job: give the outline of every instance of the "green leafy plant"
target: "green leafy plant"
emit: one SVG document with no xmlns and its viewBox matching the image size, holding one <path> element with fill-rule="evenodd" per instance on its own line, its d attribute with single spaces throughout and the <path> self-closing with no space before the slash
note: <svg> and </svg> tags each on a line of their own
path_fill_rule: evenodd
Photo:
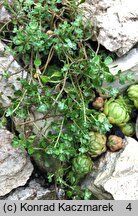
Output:
<svg viewBox="0 0 138 216">
<path fill-rule="evenodd" d="M 95 90 L 103 90 L 102 85 L 104 81 L 112 82 L 115 79 L 109 70 L 108 65 L 113 59 L 109 56 L 98 55 L 93 49 L 90 42 L 93 33 L 92 31 L 93 27 L 83 23 L 83 15 L 78 6 L 74 0 L 69 1 L 53 0 L 49 1 L 43 0 L 35 1 L 29 0 L 16 0 L 14 5 L 10 5 L 4 0 L 4 5 L 11 14 L 11 21 L 7 24 L 7 28 L 11 25 L 8 36 L 9 44 L 8 44 L 17 60 L 22 62 L 28 73 L 28 79 L 20 79 L 22 89 L 15 92 L 11 105 L 5 112 L 7 117 L 16 118 L 20 118 L 23 122 L 21 123 L 24 128 L 24 134 L 14 138 L 12 142 L 14 146 L 20 146 L 26 149 L 31 156 L 36 155 L 39 160 L 44 160 L 46 167 L 51 167 L 49 157 L 56 159 L 59 165 L 54 172 L 49 171 L 48 178 L 50 182 L 54 180 L 56 184 L 67 189 L 67 198 L 79 198 L 83 199 L 90 197 L 91 192 L 85 191 L 81 191 L 79 185 L 79 177 L 74 175 L 74 171 L 78 165 L 75 161 L 78 159 L 85 165 L 85 161 L 79 155 L 87 155 L 89 150 L 88 144 L 91 138 L 90 133 L 91 128 L 95 127 L 98 132 L 105 134 L 112 126 L 106 117 L 99 117 L 101 112 L 91 108 L 90 106 L 96 97 Z M 36 121 L 41 120 L 47 122 L 49 118 L 54 118 L 44 132 L 44 131 L 37 127 Z M 30 135 L 26 132 L 31 122 L 38 131 L 38 135 L 32 131 Z M 41 118 L 33 121 L 31 117 L 35 112 L 43 114 Z M 91 171 L 92 162 L 89 158 L 89 168 L 85 174 Z M 115 89 L 110 88 L 111 96 L 117 93 Z M 1 33 L 1 40 L 5 37 L 4 33 Z M 73 159 L 74 163 L 74 170 L 71 169 Z"/>
</svg>

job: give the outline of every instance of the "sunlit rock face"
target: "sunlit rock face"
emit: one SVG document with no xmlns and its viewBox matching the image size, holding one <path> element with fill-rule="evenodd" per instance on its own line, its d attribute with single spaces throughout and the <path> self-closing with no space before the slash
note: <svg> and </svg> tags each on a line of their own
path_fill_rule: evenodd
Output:
<svg viewBox="0 0 138 216">
<path fill-rule="evenodd" d="M 99 43 L 103 45 L 104 47 L 112 52 L 114 52 L 119 56 L 121 56 L 128 52 L 138 41 L 138 1 L 132 0 L 98 0 L 86 0 L 81 6 L 83 9 L 85 16 L 88 20 L 88 21 L 92 23 L 92 26 L 96 26 L 97 30 L 97 35 L 96 37 Z"/>
<path fill-rule="evenodd" d="M 8 131 L 4 129 L 0 129 L 0 196 L 3 196 L 7 194 L 12 190 L 20 186 L 21 186 L 25 185 L 27 181 L 30 177 L 32 173 L 33 169 L 33 166 L 26 152 L 18 148 L 13 148 L 11 145 L 11 141 L 13 137 L 13 134 L 12 134 Z"/>
</svg>

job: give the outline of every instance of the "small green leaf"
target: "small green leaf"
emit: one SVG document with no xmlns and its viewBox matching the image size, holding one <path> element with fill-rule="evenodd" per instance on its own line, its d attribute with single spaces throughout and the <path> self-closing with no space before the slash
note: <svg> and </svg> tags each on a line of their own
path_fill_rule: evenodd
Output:
<svg viewBox="0 0 138 216">
<path fill-rule="evenodd" d="M 47 76 L 45 76 L 41 75 L 40 78 L 41 80 L 45 85 L 48 81 L 49 83 L 50 78 Z"/>
<path fill-rule="evenodd" d="M 113 61 L 113 59 L 109 56 L 108 55 L 104 61 L 105 64 L 108 65 L 112 63 Z"/>
<path fill-rule="evenodd" d="M 92 60 L 92 62 L 98 65 L 100 64 L 100 56 L 97 55 L 96 54 Z"/>
<path fill-rule="evenodd" d="M 6 117 L 12 116 L 13 112 L 14 111 L 10 108 L 8 108 L 6 112 Z"/>
<path fill-rule="evenodd" d="M 87 0 L 80 0 L 79 4 L 81 4 L 85 2 Z"/>
<path fill-rule="evenodd" d="M 60 110 L 64 110 L 65 103 L 64 105 L 64 103 L 59 101 L 58 106 L 58 107 Z"/>
<path fill-rule="evenodd" d="M 34 149 L 31 147 L 29 147 L 28 151 L 29 155 L 32 155 L 34 153 Z"/>
<path fill-rule="evenodd" d="M 37 67 L 39 67 L 41 64 L 41 60 L 36 58 L 34 61 L 34 65 Z"/>
<path fill-rule="evenodd" d="M 90 200 L 93 194 L 92 193 L 89 189 L 86 189 L 84 192 L 84 200 Z"/>
<path fill-rule="evenodd" d="M 49 183 L 53 181 L 52 180 L 54 176 L 54 174 L 52 173 L 48 173 L 48 181 Z"/>
<path fill-rule="evenodd" d="M 84 153 L 88 151 L 88 147 L 82 146 L 83 147 L 79 148 L 79 152 Z"/>
<path fill-rule="evenodd" d="M 46 112 L 48 108 L 46 104 L 41 104 L 37 109 L 38 112 Z"/>
<path fill-rule="evenodd" d="M 51 76 L 51 78 L 56 77 L 61 77 L 61 72 L 59 71 L 54 72 Z"/>
</svg>

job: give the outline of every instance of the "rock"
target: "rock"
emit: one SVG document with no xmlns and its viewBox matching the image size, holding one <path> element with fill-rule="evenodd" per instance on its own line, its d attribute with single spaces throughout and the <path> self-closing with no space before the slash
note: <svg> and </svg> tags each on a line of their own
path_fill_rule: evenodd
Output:
<svg viewBox="0 0 138 216">
<path fill-rule="evenodd" d="M 123 72 L 130 71 L 134 72 L 137 77 L 136 76 L 136 80 L 138 80 L 138 48 L 135 48 L 131 50 L 125 55 L 124 56 L 117 59 L 111 64 L 109 66 L 110 72 L 114 75 L 116 75 L 120 69 Z"/>
<path fill-rule="evenodd" d="M 36 135 L 36 139 L 35 137 L 33 144 L 33 147 L 36 148 L 39 146 L 40 139 L 43 137 L 46 137 L 48 132 L 51 131 L 52 133 L 52 130 L 50 126 L 51 122 L 56 121 L 61 121 L 59 117 L 58 120 L 56 117 L 54 118 L 43 119 L 44 115 L 43 113 L 40 113 L 34 110 L 33 115 L 30 113 L 28 121 L 27 119 L 28 124 L 24 124 L 24 120 L 16 117 L 13 117 L 13 119 L 16 129 L 20 134 L 24 134 L 24 133 L 28 136 L 32 134 L 32 133 Z M 59 169 L 60 165 L 60 161 L 50 155 L 50 156 L 44 153 L 46 152 L 41 151 L 41 154 L 39 160 L 38 157 L 35 155 L 32 156 L 39 169 L 43 172 L 49 172 L 54 173 Z M 38 120 L 39 119 L 41 120 Z"/>
<path fill-rule="evenodd" d="M 136 136 L 138 140 L 138 118 L 137 116 L 136 123 L 136 128 L 135 126 L 136 130 Z"/>
<path fill-rule="evenodd" d="M 117 59 L 111 64 L 109 66 L 110 72 L 114 75 L 116 75 L 120 69 L 122 72 L 122 76 L 126 75 L 128 72 L 132 72 L 135 82 L 138 82 L 138 48 L 134 48 L 125 55 L 124 56 Z M 117 80 L 111 83 L 104 82 L 103 87 L 108 88 L 106 87 L 112 86 L 114 88 L 118 89 L 119 93 L 123 93 L 131 84 L 131 82 L 127 81 L 123 85 L 119 83 L 119 82 L 118 78 Z"/>
<path fill-rule="evenodd" d="M 111 51 L 111 52 L 115 52 L 118 56 L 121 56 L 128 52 L 138 41 L 138 1 L 132 0 L 133 1 L 127 0 L 109 0 L 100 0 L 102 1 L 96 0 L 86 0 L 85 3 L 81 4 L 81 8 L 83 9 L 85 18 L 89 22 L 91 22 L 94 28 L 92 31 L 92 33 L 96 27 L 96 40 L 107 49 Z"/>
<path fill-rule="evenodd" d="M 48 155 L 42 152 L 40 157 L 39 159 L 35 156 L 37 155 L 33 155 L 32 157 L 36 164 L 38 168 L 41 172 L 45 173 L 49 172 L 50 173 L 54 173 L 58 171 L 61 166 L 61 162 L 57 159 L 53 157 L 50 155 Z"/>
<path fill-rule="evenodd" d="M 138 143 L 135 139 L 128 137 L 126 137 L 126 145 L 124 149 L 120 151 L 116 152 L 113 153 L 108 151 L 105 155 L 100 158 L 99 162 L 95 168 L 95 171 L 88 176 L 83 183 L 82 186 L 83 187 L 89 188 L 95 196 L 99 199 L 105 199 L 110 200 L 108 199 L 123 200 L 137 200 L 138 198 L 138 159 L 137 155 L 138 149 Z"/>
<path fill-rule="evenodd" d="M 0 197 L 0 200 L 31 200 L 55 200 L 56 198 L 56 193 L 54 189 L 49 189 L 41 186 L 41 184 L 36 181 L 36 179 L 30 181 L 28 186 L 20 187 L 16 189 L 17 190 L 11 192 L 11 193 L 6 196 L 2 197 Z"/>
<path fill-rule="evenodd" d="M 20 133 L 24 133 L 24 131 L 27 135 L 28 133 L 32 134 L 32 131 L 35 135 L 36 134 L 39 136 L 46 136 L 49 131 L 51 130 L 50 125 L 52 121 L 53 123 L 54 119 L 53 117 L 45 119 L 45 114 L 38 112 L 34 110 L 33 111 L 29 116 L 28 119 L 26 119 L 27 124 L 24 123 L 24 119 L 19 118 L 17 117 L 13 117 L 13 120 L 16 127 L 16 130 Z"/>
<path fill-rule="evenodd" d="M 28 157 L 26 152 L 18 148 L 16 148 L 16 149 L 11 146 L 11 141 L 13 137 L 13 135 L 8 131 L 4 129 L 0 129 L 0 196 L 3 196 L 8 193 L 13 189 L 23 185 L 25 185 L 25 184 L 31 175 L 33 170 L 33 166 L 30 161 L 29 157 Z"/>
<path fill-rule="evenodd" d="M 0 23 L 1 23 L 9 21 L 11 16 L 10 15 L 8 12 L 2 4 L 1 2 L 0 5 Z M 12 3 L 10 2 L 12 1 L 8 0 L 9 3 Z"/>
<path fill-rule="evenodd" d="M 6 47 L 1 41 L 0 43 L 0 66 L 1 64 L 0 71 L 0 83 L 1 81 L 0 88 L 0 103 L 1 107 L 6 107 L 11 105 L 11 99 L 13 99 L 15 90 L 17 90 L 21 89 L 21 85 L 19 80 L 16 79 L 24 78 L 24 80 L 27 76 L 27 72 L 23 70 L 19 64 L 15 61 L 13 56 L 8 53 L 6 55 L 5 52 Z M 62 119 L 58 117 L 56 118 L 51 117 L 44 119 L 45 114 L 43 113 L 37 112 L 35 106 L 34 108 L 32 105 L 30 114 L 27 120 L 25 121 L 30 121 L 26 124 L 24 123 L 24 119 L 17 118 L 16 116 L 12 118 L 13 121 L 16 129 L 18 132 L 26 135 L 26 137 L 30 136 L 33 133 L 37 135 L 37 137 L 46 137 L 49 130 L 50 131 L 51 130 L 50 123 L 54 121 L 61 121 Z M 34 159 L 38 165 L 41 170 L 52 171 L 56 169 L 57 169 L 58 164 L 56 160 L 51 158 L 45 160 L 41 160 L 41 162 L 34 157 Z M 5 78 L 4 73 L 6 70 L 8 73 L 8 78 Z M 33 144 L 36 145 L 33 147 L 36 147 L 37 143 Z"/>
<path fill-rule="evenodd" d="M 44 118 L 44 114 L 36 111 L 35 110 L 34 108 L 33 113 L 32 115 L 30 112 L 29 118 L 26 120 L 27 124 L 25 124 L 24 120 L 16 117 L 13 117 L 13 120 L 17 131 L 21 134 L 26 134 L 28 138 L 32 133 L 36 135 L 36 136 L 33 143 L 33 148 L 38 148 L 40 140 L 45 137 L 47 137 L 47 134 L 50 130 L 53 134 L 54 132 L 50 126 L 52 122 L 56 121 L 57 122 L 61 123 L 62 119 L 63 118 L 59 117 Z M 35 155 L 32 156 L 39 169 L 43 172 L 47 172 L 54 173 L 58 170 L 61 164 L 60 165 L 60 161 L 50 155 L 45 154 L 45 151 L 41 151 L 41 154 L 39 160 L 38 157 Z"/>
<path fill-rule="evenodd" d="M 9 99 L 14 97 L 14 91 L 17 90 L 21 89 L 21 85 L 19 80 L 16 79 L 21 78 L 27 78 L 27 71 L 26 73 L 22 67 L 15 61 L 13 56 L 8 52 L 6 50 L 6 46 L 0 40 L 0 104 L 2 107 L 6 107 L 10 105 L 11 103 L 11 99 Z M 6 72 L 6 76 L 4 75 Z"/>
</svg>

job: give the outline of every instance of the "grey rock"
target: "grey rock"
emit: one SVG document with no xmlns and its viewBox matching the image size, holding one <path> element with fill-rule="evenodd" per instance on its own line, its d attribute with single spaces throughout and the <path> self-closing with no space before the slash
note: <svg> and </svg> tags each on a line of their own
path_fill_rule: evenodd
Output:
<svg viewBox="0 0 138 216">
<path fill-rule="evenodd" d="M 36 136 L 35 140 L 34 138 L 33 146 L 34 150 L 36 148 L 37 150 L 39 143 L 41 137 L 46 137 L 48 132 L 51 131 L 52 133 L 52 130 L 50 126 L 51 122 L 55 121 L 59 121 L 59 118 L 53 118 L 43 119 L 44 115 L 43 113 L 40 113 L 36 111 L 33 111 L 33 115 L 30 113 L 29 117 L 26 121 L 28 122 L 28 124 L 24 124 L 24 120 L 16 117 L 13 117 L 13 120 L 16 127 L 16 130 L 21 134 L 25 133 L 28 136 L 32 134 L 33 132 Z M 54 158 L 50 155 L 50 156 L 45 154 L 45 152 L 41 151 L 41 154 L 39 159 L 34 155 L 32 156 L 38 167 L 42 172 L 56 172 L 57 170 L 60 166 L 60 161 Z M 41 120 L 38 120 L 39 119 Z"/>
<path fill-rule="evenodd" d="M 14 96 L 14 91 L 17 90 L 21 89 L 21 85 L 19 80 L 16 79 L 21 78 L 27 78 L 27 73 L 14 59 L 14 57 L 7 51 L 6 50 L 7 46 L 6 48 L 5 44 L 0 41 L 0 103 L 2 107 L 6 107 L 10 105 L 11 104 L 11 100 L 10 97 L 13 98 Z M 9 75 L 8 76 L 7 78 L 4 76 L 5 72 Z"/>
<path fill-rule="evenodd" d="M 33 166 L 30 161 L 29 157 L 28 157 L 26 152 L 18 148 L 16 148 L 16 149 L 11 146 L 11 141 L 13 137 L 13 134 L 12 134 L 8 131 L 4 129 L 0 129 L 0 196 L 3 196 L 8 193 L 13 189 L 26 184 L 27 181 L 31 175 L 33 170 Z"/>
<path fill-rule="evenodd" d="M 86 0 L 81 6 L 82 10 L 83 8 L 85 20 L 87 20 L 92 23 L 94 30 L 96 27 L 96 35 L 95 39 L 97 39 L 99 43 L 112 52 L 114 52 L 119 56 L 121 56 L 128 52 L 138 41 L 138 2 L 134 0 L 130 1 L 130 0 L 96 0 Z"/>
<path fill-rule="evenodd" d="M 17 132 L 24 133 L 24 130 L 26 134 L 29 133 L 31 134 L 33 131 L 33 133 L 38 135 L 39 136 L 47 136 L 47 133 L 51 130 L 50 125 L 52 121 L 53 123 L 54 119 L 53 117 L 45 119 L 44 116 L 46 116 L 42 113 L 35 111 L 37 110 L 32 110 L 32 108 L 31 107 L 32 114 L 30 111 L 30 114 L 28 118 L 26 120 L 27 124 L 24 124 L 24 120 L 20 118 L 16 117 L 13 118 L 14 124 L 16 125 L 16 129 L 19 131 Z"/>
<path fill-rule="evenodd" d="M 138 48 L 135 48 L 131 50 L 125 55 L 124 56 L 117 59 L 111 64 L 110 63 L 109 68 L 112 74 L 115 75 L 117 74 L 120 69 L 122 72 L 129 71 L 135 72 L 136 77 L 137 75 L 136 79 L 138 79 Z"/>
<path fill-rule="evenodd" d="M 9 13 L 2 4 L 1 2 L 0 4 L 0 22 L 4 22 L 4 23 L 10 20 L 10 16 L 11 17 Z M 8 1 L 10 5 L 11 2 L 12 1 Z"/>
<path fill-rule="evenodd" d="M 62 119 L 61 117 L 55 117 L 44 118 L 44 114 L 36 111 L 34 106 L 31 109 L 33 114 L 30 113 L 30 114 L 27 120 L 26 119 L 27 124 L 24 123 L 24 120 L 16 117 L 13 117 L 13 120 L 16 127 L 16 129 L 20 134 L 24 134 L 24 133 L 28 136 L 32 134 L 32 133 L 36 135 L 36 136 L 33 143 L 33 148 L 36 149 L 38 148 L 40 140 L 40 138 L 45 137 L 46 139 L 47 135 L 47 134 L 50 130 L 53 134 L 54 132 L 53 130 L 52 132 L 51 123 L 55 121 L 61 123 Z M 60 161 L 50 155 L 46 155 L 45 152 L 46 151 L 41 151 L 41 154 L 39 159 L 35 156 L 37 155 L 33 155 L 33 159 L 36 163 L 39 168 L 42 172 L 49 172 L 54 173 L 59 169 L 60 165 Z M 53 114 L 49 114 L 51 115 Z M 54 117 L 54 113 L 53 115 Z"/>
<path fill-rule="evenodd" d="M 61 166 L 61 162 L 57 159 L 53 157 L 50 155 L 46 155 L 46 154 L 42 152 L 40 157 L 39 159 L 34 155 L 32 156 L 39 169 L 40 170 L 44 173 L 48 173 L 46 172 L 52 173 L 56 173 L 59 169 Z"/>
<path fill-rule="evenodd" d="M 129 72 L 131 72 L 134 80 L 136 81 L 134 82 L 138 82 L 138 48 L 133 48 L 135 49 L 130 50 L 127 54 L 121 57 L 116 59 L 113 63 L 109 65 L 109 69 L 112 74 L 115 75 L 117 74 L 120 69 L 121 71 L 121 76 L 123 76 L 127 74 Z M 109 86 L 113 86 L 111 87 L 118 89 L 119 93 L 123 93 L 131 84 L 132 83 L 128 81 L 123 84 L 123 85 L 119 83 L 119 81 L 118 79 L 111 83 L 104 82 L 103 87 L 106 88 Z"/>
<path fill-rule="evenodd" d="M 135 126 L 136 132 L 136 136 L 138 140 L 138 118 L 137 116 L 136 123 L 136 128 Z"/>
<path fill-rule="evenodd" d="M 36 181 L 36 179 L 29 181 L 29 185 L 23 186 L 25 187 L 20 187 L 13 191 L 9 194 L 6 196 L 0 197 L 0 200 L 31 200 L 52 200 L 56 199 L 56 193 L 54 189 L 49 189 L 41 186 L 41 184 Z"/>
<path fill-rule="evenodd" d="M 19 80 L 17 79 L 24 78 L 30 77 L 28 76 L 26 71 L 24 71 L 14 58 L 9 52 L 5 52 L 6 47 L 1 41 L 0 43 L 0 104 L 2 107 L 6 107 L 10 105 L 11 105 L 11 98 L 14 98 L 14 94 L 15 90 L 17 90 L 21 89 L 21 85 Z M 31 109 L 29 116 L 26 120 L 29 123 L 25 124 L 23 119 L 17 118 L 16 116 L 12 118 L 13 121 L 15 125 L 16 130 L 20 133 L 22 134 L 26 134 L 27 137 L 31 135 L 32 133 L 36 134 L 38 138 L 36 142 L 34 142 L 34 148 L 37 147 L 38 142 L 40 137 L 46 137 L 48 132 L 51 130 L 50 124 L 54 121 L 60 121 L 63 119 L 59 117 L 55 118 L 52 117 L 44 118 L 45 114 L 36 111 L 36 108 L 32 106 Z M 43 160 L 43 159 L 40 161 L 35 158 L 37 157 L 34 157 L 34 159 L 38 165 L 41 170 L 52 171 L 56 169 L 58 165 L 57 161 L 53 158 L 48 158 L 47 160 Z M 9 77 L 5 79 L 4 72 L 7 71 Z M 52 115 L 52 113 L 49 114 Z"/>
<path fill-rule="evenodd" d="M 126 137 L 126 142 L 125 140 L 126 145 L 125 148 L 120 151 L 116 152 L 110 152 L 108 151 L 104 157 L 103 155 L 99 161 L 99 163 L 95 169 L 95 171 L 88 176 L 83 183 L 82 186 L 83 187 L 89 188 L 98 199 L 105 199 L 110 200 L 108 199 L 123 200 L 137 200 L 138 198 L 138 159 L 137 155 L 138 149 L 138 143 L 135 139 L 128 137 Z"/>
</svg>

